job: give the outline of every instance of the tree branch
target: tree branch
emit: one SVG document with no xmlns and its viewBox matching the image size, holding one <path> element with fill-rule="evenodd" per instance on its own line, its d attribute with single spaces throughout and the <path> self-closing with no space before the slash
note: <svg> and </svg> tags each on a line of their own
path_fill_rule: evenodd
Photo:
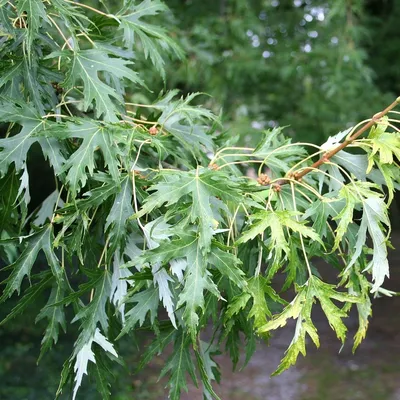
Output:
<svg viewBox="0 0 400 400">
<path fill-rule="evenodd" d="M 318 160 L 311 165 L 300 172 L 296 173 L 293 177 L 295 180 L 299 180 L 309 173 L 323 164 L 340 151 L 345 148 L 366 131 L 370 128 L 381 118 L 394 108 L 400 103 L 400 95 L 395 101 L 382 111 L 374 115 L 370 121 L 360 128 L 352 135 L 347 139 L 332 150 L 331 150 L 326 153 Z M 284 182 L 281 183 L 284 184 Z"/>
</svg>

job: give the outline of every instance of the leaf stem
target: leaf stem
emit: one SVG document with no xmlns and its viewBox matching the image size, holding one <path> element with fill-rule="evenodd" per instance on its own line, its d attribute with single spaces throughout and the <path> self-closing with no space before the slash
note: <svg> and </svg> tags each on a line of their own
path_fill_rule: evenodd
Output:
<svg viewBox="0 0 400 400">
<path fill-rule="evenodd" d="M 304 243 L 303 237 L 301 233 L 299 232 L 300 239 L 302 250 L 305 260 L 308 272 L 310 278 L 312 278 L 313 275 L 312 274 L 311 269 L 308 258 Z M 297 208 L 295 196 L 294 183 L 292 182 L 290 182 L 294 210 L 297 211 Z M 296 220 L 299 221 L 298 215 L 295 216 Z"/>
<path fill-rule="evenodd" d="M 106 240 L 105 244 L 102 251 L 99 261 L 96 268 L 100 268 L 102 261 L 107 250 L 108 245 L 110 240 L 110 238 L 109 236 Z M 93 288 L 92 287 L 90 294 L 89 304 L 93 299 L 94 295 L 94 293 L 95 289 Z M 109 269 L 108 268 L 106 264 L 105 266 L 105 270 Z"/>
<path fill-rule="evenodd" d="M 217 152 L 211 160 L 210 163 L 211 164 L 215 163 L 218 158 L 219 154 L 223 153 L 224 151 L 231 150 L 238 150 L 249 151 L 253 152 L 255 150 L 254 148 L 244 147 L 236 147 L 232 146 L 234 147 L 229 147 L 223 148 L 218 151 Z"/>
<path fill-rule="evenodd" d="M 136 157 L 133 164 L 131 168 L 132 177 L 133 193 L 134 203 L 135 213 L 139 212 L 137 201 L 136 191 L 135 174 L 135 167 L 138 161 L 142 147 L 142 146 L 146 144 L 151 143 L 151 140 L 147 140 L 143 142 L 139 146 Z M 140 220 L 140 218 L 137 218 L 138 225 L 139 225 L 143 232 L 145 232 L 145 229 Z"/>
<path fill-rule="evenodd" d="M 47 15 L 48 19 L 53 23 L 57 30 L 60 34 L 64 40 L 64 41 L 68 48 L 72 51 L 74 51 L 73 47 L 71 45 L 59 26 L 52 17 L 48 14 Z"/>
<path fill-rule="evenodd" d="M 95 8 L 83 3 L 79 3 L 74 1 L 68 0 L 64 0 L 68 3 L 76 5 L 90 10 L 106 17 L 115 19 L 119 22 L 120 22 L 115 15 L 105 13 Z"/>
</svg>

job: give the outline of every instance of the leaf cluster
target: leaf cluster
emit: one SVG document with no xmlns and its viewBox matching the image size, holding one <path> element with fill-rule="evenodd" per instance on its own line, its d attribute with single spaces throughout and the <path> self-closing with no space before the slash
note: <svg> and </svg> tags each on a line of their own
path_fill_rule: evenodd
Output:
<svg viewBox="0 0 400 400">
<path fill-rule="evenodd" d="M 0 121 L 7 131 L 0 141 L 0 257 L 5 261 L 2 302 L 17 294 L 20 300 L 1 325 L 23 312 L 44 292 L 49 296 L 35 320 L 47 320 L 39 359 L 52 348 L 70 324 L 79 323 L 79 333 L 70 357 L 65 361 L 57 394 L 61 394 L 71 382 L 73 399 L 88 372 L 95 379 L 101 398 L 110 399 L 110 362 L 120 362 L 119 338 L 145 331 L 154 339 L 143 356 L 142 367 L 170 344 L 174 347 L 161 373 L 169 377 L 169 398 L 179 399 L 190 377 L 196 385 L 202 385 L 205 398 L 219 399 L 211 384 L 220 377 L 214 355 L 223 350 L 229 353 L 236 367 L 243 343 L 246 350 L 245 364 L 252 356 L 258 336 L 268 341 L 270 332 L 285 325 L 290 318 L 296 320 L 295 335 L 276 374 L 294 364 L 299 353 L 305 354 L 307 334 L 318 347 L 320 338 L 312 320 L 312 311 L 318 302 L 339 339 L 344 342 L 347 330 L 343 320 L 355 303 L 361 324 L 353 342 L 356 348 L 365 334 L 371 312 L 370 293 L 384 293 L 382 286 L 389 273 L 387 249 L 391 242 L 388 208 L 399 185 L 400 136 L 394 119 L 380 116 L 366 137 L 353 139 L 347 148 L 324 160 L 320 169 L 311 164 L 354 133 L 354 129 L 336 135 L 310 153 L 306 144 L 293 144 L 279 128 L 265 131 L 257 147 L 235 147 L 226 142 L 217 118 L 209 110 L 192 104 L 198 93 L 179 97 L 177 91 L 162 93 L 151 105 L 129 102 L 132 92 L 149 90 L 137 66 L 144 62 L 164 79 L 165 53 L 180 57 L 182 51 L 157 23 L 156 14 L 167 10 L 159 0 L 125 1 L 119 10 L 98 10 L 86 4 L 69 1 L 28 0 L 3 3 L 0 13 L 1 38 L 0 43 Z M 30 190 L 36 186 L 30 175 L 30 155 L 34 146 L 41 149 L 57 186 L 36 209 L 31 207 Z M 338 279 L 336 285 L 324 283 L 324 272 L 313 264 L 320 257 L 328 260 Z M 203 331 L 212 325 L 213 337 L 205 343 Z M 247 176 L 253 165 L 258 171 L 258 180 Z M 287 303 L 285 291 L 295 290 L 294 300 Z M 300 180 L 295 175 L 308 168 L 309 172 Z M 43 252 L 47 263 L 39 262 L 38 253 Z"/>
</svg>

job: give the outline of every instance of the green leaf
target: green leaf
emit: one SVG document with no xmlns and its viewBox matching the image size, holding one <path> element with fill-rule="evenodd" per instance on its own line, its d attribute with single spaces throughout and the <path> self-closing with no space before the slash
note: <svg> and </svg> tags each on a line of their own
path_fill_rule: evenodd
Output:
<svg viewBox="0 0 400 400">
<path fill-rule="evenodd" d="M 251 298 L 251 294 L 247 292 L 244 292 L 235 297 L 229 304 L 227 310 L 225 314 L 225 317 L 226 321 L 232 318 L 233 318 L 234 315 L 239 313 L 240 311 L 244 310 L 247 304 Z"/>
<path fill-rule="evenodd" d="M 398 189 L 399 175 L 400 174 L 398 166 L 395 166 L 387 164 L 378 164 L 379 171 L 380 171 L 383 177 L 383 178 L 388 190 L 388 206 L 391 204 L 394 197 L 395 189 Z"/>
<path fill-rule="evenodd" d="M 218 369 L 217 365 L 211 356 L 213 348 L 212 348 L 211 344 L 199 340 L 199 350 L 195 350 L 195 354 L 199 368 L 200 375 L 203 386 L 203 392 L 205 399 L 210 400 L 214 399 L 221 400 L 219 396 L 213 390 L 211 382 L 219 379 Z"/>
<path fill-rule="evenodd" d="M 355 206 L 360 203 L 360 196 L 355 188 L 352 184 L 342 186 L 338 194 L 338 201 L 340 201 L 343 206 L 342 210 L 332 219 L 339 222 L 335 231 L 336 232 L 334 246 L 332 251 L 336 250 L 339 246 L 342 240 L 348 229 L 349 225 L 353 223 L 353 214 Z"/>
<path fill-rule="evenodd" d="M 275 248 L 277 246 L 286 252 L 288 251 L 288 245 L 283 228 L 286 227 L 290 229 L 314 240 L 321 241 L 320 237 L 318 235 L 312 228 L 308 227 L 302 222 L 301 223 L 292 218 L 301 213 L 293 211 L 278 211 L 262 210 L 251 216 L 251 218 L 257 221 L 256 223 L 252 224 L 250 229 L 244 232 L 244 233 L 237 241 L 238 244 L 246 242 L 253 239 L 262 233 L 267 229 L 270 228 L 271 232 L 271 239 L 272 243 L 271 248 Z"/>
<path fill-rule="evenodd" d="M 286 291 L 294 282 L 300 286 L 304 284 L 308 278 L 307 274 L 307 270 L 303 260 L 299 256 L 298 252 L 298 248 L 294 241 L 291 241 L 289 245 L 290 251 L 288 257 L 288 262 L 287 266 L 284 271 L 287 275 L 285 282 L 282 288 L 282 291 Z"/>
<path fill-rule="evenodd" d="M 172 354 L 168 359 L 166 364 L 161 373 L 160 378 L 169 372 L 170 374 L 168 384 L 170 388 L 169 393 L 169 398 L 172 400 L 180 400 L 182 390 L 188 391 L 186 380 L 186 374 L 188 373 L 191 377 L 194 383 L 197 385 L 197 380 L 193 366 L 193 362 L 190 351 L 190 337 L 180 330 L 175 340 L 174 349 Z"/>
<path fill-rule="evenodd" d="M 137 73 L 127 67 L 133 63 L 121 58 L 113 58 L 109 56 L 103 51 L 96 49 L 89 49 L 87 50 L 77 50 L 73 51 L 69 50 L 59 51 L 51 53 L 47 58 L 59 57 L 72 59 L 72 63 L 66 74 L 63 84 L 66 90 L 72 89 L 83 81 L 83 106 L 85 112 L 95 101 L 94 111 L 95 117 L 100 118 L 103 114 L 105 120 L 114 122 L 118 121 L 116 114 L 119 112 L 117 106 L 123 102 L 122 94 L 117 92 L 116 89 L 101 80 L 98 73 L 105 72 L 116 79 L 121 80 L 125 78 L 136 84 L 144 85 Z M 113 97 L 116 101 L 117 105 L 112 101 Z"/>
<path fill-rule="evenodd" d="M 87 369 L 89 361 L 97 365 L 97 360 L 92 349 L 92 344 L 95 343 L 99 345 L 104 351 L 109 353 L 115 357 L 119 357 L 118 356 L 113 346 L 100 331 L 97 327 L 95 331 L 79 349 L 75 348 L 75 352 L 70 362 L 75 358 L 74 370 L 75 374 L 75 384 L 72 399 L 75 400 L 78 390 L 82 383 L 83 375 L 87 374 Z M 104 379 L 106 375 L 104 369 L 102 369 L 102 365 L 99 364 L 97 372 L 97 379 Z M 107 384 L 101 386 L 102 394 L 107 396 L 108 388 Z"/>
<path fill-rule="evenodd" d="M 259 328 L 265 325 L 267 318 L 271 317 L 271 312 L 269 308 L 266 299 L 266 295 L 275 302 L 285 303 L 276 293 L 269 283 L 267 279 L 261 276 L 254 276 L 248 283 L 248 290 L 251 295 L 252 299 L 252 305 L 250 311 L 248 315 L 249 318 L 254 318 L 254 326 L 257 332 L 262 333 Z"/>
<path fill-rule="evenodd" d="M 159 296 L 158 289 L 154 286 L 149 288 L 134 295 L 126 300 L 127 303 L 136 303 L 134 307 L 126 313 L 126 320 L 121 332 L 117 338 L 118 339 L 133 329 L 139 321 L 139 326 L 142 326 L 145 320 L 148 313 L 150 313 L 150 321 L 153 325 L 156 316 L 159 304 Z"/>
<path fill-rule="evenodd" d="M 129 222 L 129 218 L 134 214 L 134 210 L 132 206 L 133 194 L 132 182 L 128 174 L 122 181 L 120 191 L 115 198 L 114 202 L 108 215 L 106 220 L 105 229 L 108 233 L 108 237 L 110 240 L 110 252 L 113 253 L 118 248 L 123 251 L 127 237 L 127 226 Z"/>
<path fill-rule="evenodd" d="M 343 151 L 338 152 L 335 156 L 331 158 L 331 161 L 338 164 L 344 168 L 357 178 L 361 180 L 365 180 L 366 178 L 368 166 L 368 157 L 364 154 L 353 154 Z"/>
<path fill-rule="evenodd" d="M 23 127 L 18 134 L 4 139 L 0 139 L 0 175 L 4 175 L 7 171 L 10 164 L 14 163 L 16 171 L 25 170 L 27 154 L 30 148 L 35 142 L 39 143 L 45 156 L 49 158 L 51 164 L 54 168 L 56 173 L 59 173 L 59 165 L 64 159 L 60 147 L 54 138 L 45 138 L 36 136 L 37 133 L 46 128 L 47 124 L 45 119 L 43 119 L 38 115 L 36 110 L 27 104 L 17 104 L 11 101 L 1 99 L 0 106 L 0 122 L 15 122 Z"/>
<path fill-rule="evenodd" d="M 0 88 L 2 88 L 1 95 L 5 97 L 13 97 L 13 90 L 15 86 L 20 82 L 23 71 L 24 61 L 20 61 L 16 63 L 10 63 L 5 69 L 3 63 L 2 75 L 0 78 Z M 10 83 L 8 86 L 5 84 Z"/>
<path fill-rule="evenodd" d="M 99 322 L 104 332 L 107 332 L 108 328 L 108 318 L 106 310 L 106 304 L 110 301 L 111 293 L 111 273 L 107 270 L 99 270 L 92 272 L 93 276 L 91 280 L 86 286 L 91 287 L 93 295 L 89 304 L 81 308 L 72 321 L 72 323 L 81 320 L 81 333 L 75 345 L 75 355 L 88 343 L 94 335 Z"/>
<path fill-rule="evenodd" d="M 285 356 L 282 360 L 280 365 L 273 375 L 278 375 L 295 363 L 299 354 L 306 355 L 306 334 L 308 334 L 316 346 L 319 347 L 319 338 L 315 327 L 311 319 L 311 314 L 314 298 L 318 299 L 330 325 L 340 340 L 344 342 L 347 330 L 342 320 L 343 318 L 347 317 L 347 312 L 334 304 L 331 299 L 346 303 L 356 303 L 360 301 L 359 297 L 340 292 L 334 290 L 335 286 L 324 283 L 313 275 L 304 285 L 298 288 L 298 293 L 291 303 L 289 303 L 281 313 L 275 316 L 263 326 L 259 329 L 259 333 L 272 331 L 287 324 L 287 319 L 292 318 L 297 320 L 296 325 L 295 334 Z"/>
<path fill-rule="evenodd" d="M 91 363 L 88 365 L 89 371 L 89 376 L 94 376 L 97 390 L 100 395 L 102 400 L 111 400 L 111 394 L 110 389 L 114 377 L 112 369 L 112 364 L 117 361 L 115 358 L 116 353 L 105 352 L 95 347 L 94 349 L 95 359 L 95 363 Z"/>
<path fill-rule="evenodd" d="M 321 199 L 315 200 L 305 212 L 302 217 L 302 219 L 306 220 L 310 218 L 314 221 L 312 228 L 318 233 L 322 239 L 328 237 L 328 221 L 330 217 L 336 217 L 341 210 L 341 202 L 338 202 L 330 198 L 324 197 Z"/>
<path fill-rule="evenodd" d="M 10 169 L 6 175 L 0 179 L 0 193 L 2 194 L 0 197 L 0 226 L 2 230 L 2 238 L 7 232 L 9 236 L 14 236 L 18 235 L 19 231 L 18 227 L 20 222 L 25 219 L 25 216 L 21 215 L 19 210 L 17 201 L 18 193 L 18 177 L 14 170 L 15 169 Z"/>
<path fill-rule="evenodd" d="M 176 138 L 183 147 L 196 157 L 200 158 L 204 155 L 203 148 L 209 151 L 213 151 L 214 145 L 211 137 L 207 135 L 208 127 L 199 124 L 216 121 L 216 117 L 208 110 L 200 107 L 195 107 L 188 104 L 200 93 L 193 93 L 184 98 L 166 103 L 165 99 L 153 105 L 157 109 L 161 109 L 162 113 L 158 119 L 158 123 L 168 132 Z"/>
<path fill-rule="evenodd" d="M 41 26 L 43 20 L 49 22 L 47 16 L 45 6 L 42 0 L 18 0 L 16 3 L 16 8 L 19 18 L 25 22 L 21 22 L 22 26 L 26 31 L 26 46 L 27 58 L 30 60 L 32 56 L 33 52 L 32 48 L 33 42 L 38 33 L 39 29 Z"/>
<path fill-rule="evenodd" d="M 294 164 L 298 161 L 305 157 L 306 154 L 304 148 L 296 145 L 291 145 L 291 139 L 284 139 L 282 133 L 282 126 L 265 132 L 263 139 L 254 151 L 252 156 L 263 158 L 266 167 L 268 167 L 273 173 L 276 178 L 286 173 L 290 169 L 290 165 Z"/>
<path fill-rule="evenodd" d="M 43 132 L 43 134 L 55 136 L 61 139 L 78 138 L 83 139 L 79 147 L 65 162 L 60 172 L 67 172 L 66 179 L 72 192 L 75 193 L 85 186 L 89 175 L 92 176 L 97 164 L 95 160 L 96 150 L 100 149 L 104 159 L 104 163 L 114 181 L 118 182 L 120 181 L 118 156 L 120 155 L 118 144 L 121 139 L 115 135 L 115 130 L 96 121 L 80 120 L 76 123 L 58 124 L 56 129 Z"/>
<path fill-rule="evenodd" d="M 142 265 L 147 262 L 153 265 L 161 265 L 174 259 L 186 258 L 186 263 L 185 272 L 183 280 L 183 288 L 178 297 L 177 309 L 183 305 L 183 318 L 192 337 L 193 343 L 196 343 L 196 338 L 199 319 L 198 311 L 204 312 L 205 299 L 204 298 L 204 291 L 210 291 L 215 297 L 221 298 L 219 292 L 215 284 L 211 279 L 211 275 L 207 268 L 208 262 L 208 257 L 204 255 L 198 238 L 192 235 L 188 235 L 176 240 L 169 242 L 162 242 L 159 247 L 145 251 L 143 255 L 134 260 L 133 265 Z"/>
<path fill-rule="evenodd" d="M 43 274 L 39 274 L 32 277 L 32 280 L 39 279 L 39 281 L 28 288 L 25 292 L 24 296 L 20 299 L 16 305 L 6 317 L 0 322 L 0 326 L 3 325 L 16 316 L 20 314 L 25 311 L 28 306 L 35 302 L 39 295 L 51 284 L 54 279 L 51 273 L 47 273 Z"/>
<path fill-rule="evenodd" d="M 372 127 L 370 132 L 366 141 L 372 144 L 372 150 L 368 158 L 369 163 L 367 172 L 370 172 L 374 163 L 374 158 L 375 154 L 379 153 L 379 162 L 383 164 L 393 164 L 393 156 L 400 160 L 400 133 L 396 131 L 394 132 L 388 132 L 386 131 L 389 126 L 388 119 L 385 115 L 373 128 Z"/>
<path fill-rule="evenodd" d="M 241 244 L 253 239 L 257 236 L 263 234 L 267 229 L 269 230 L 268 239 L 268 247 L 274 255 L 273 264 L 268 273 L 269 278 L 273 276 L 282 265 L 283 253 L 288 256 L 290 252 L 289 243 L 285 233 L 285 229 L 290 230 L 321 244 L 323 243 L 319 235 L 311 228 L 306 226 L 304 220 L 303 222 L 295 220 L 294 217 L 299 216 L 299 212 L 286 210 L 282 211 L 263 210 L 258 212 L 250 217 L 257 222 L 251 224 L 249 229 L 240 236 L 236 243 Z"/>
<path fill-rule="evenodd" d="M 59 191 L 56 190 L 50 194 L 42 203 L 41 207 L 37 212 L 36 216 L 33 222 L 36 226 L 40 226 L 47 222 L 47 220 L 51 221 L 53 214 L 57 209 L 57 208 L 62 206 L 65 203 L 61 200 Z"/>
<path fill-rule="evenodd" d="M 271 302 L 275 303 L 286 304 L 286 302 L 280 298 L 271 286 L 266 278 L 261 276 L 255 276 L 248 281 L 248 285 L 245 292 L 235 296 L 232 302 L 228 306 L 225 316 L 225 322 L 229 322 L 235 315 L 242 311 L 246 311 L 245 317 L 247 322 L 254 317 L 254 323 L 252 324 L 256 332 L 266 339 L 269 337 L 269 334 L 262 331 L 258 328 L 265 326 L 267 319 L 272 316 L 268 302 L 271 304 Z M 246 307 L 251 299 L 251 303 L 248 310 Z"/>
<path fill-rule="evenodd" d="M 363 201 L 363 214 L 360 226 L 357 235 L 357 240 L 352 258 L 346 268 L 350 269 L 362 252 L 366 242 L 366 236 L 367 230 L 371 237 L 373 245 L 373 256 L 371 262 L 368 264 L 367 269 L 372 269 L 372 275 L 374 282 L 371 292 L 377 291 L 383 284 L 385 277 L 389 277 L 389 265 L 387 257 L 387 248 L 386 244 L 388 239 L 385 235 L 385 229 L 382 224 L 389 226 L 390 224 L 387 213 L 387 206 L 382 198 L 371 195 Z"/>
<path fill-rule="evenodd" d="M 121 175 L 119 184 L 113 181 L 104 183 L 103 185 L 93 189 L 83 194 L 83 198 L 76 201 L 72 203 L 65 204 L 63 208 L 58 210 L 58 213 L 63 216 L 73 214 L 78 210 L 82 213 L 86 212 L 99 206 L 112 196 L 118 193 L 121 189 L 121 181 L 125 181 L 126 177 L 125 175 Z"/>
<path fill-rule="evenodd" d="M 349 281 L 346 286 L 349 288 L 349 293 L 353 293 L 360 297 L 360 302 L 356 303 L 358 314 L 359 326 L 357 331 L 354 337 L 354 343 L 352 351 L 354 353 L 357 348 L 366 336 L 367 331 L 369 323 L 369 318 L 372 314 L 372 306 L 370 298 L 370 284 L 365 276 L 356 270 L 352 270 L 349 275 L 350 276 Z"/>
<path fill-rule="evenodd" d="M 215 233 L 216 223 L 221 217 L 218 209 L 214 206 L 217 195 L 222 200 L 226 202 L 237 202 L 241 200 L 240 191 L 238 185 L 233 182 L 227 182 L 225 173 L 214 171 L 204 168 L 199 168 L 194 171 L 185 172 L 183 171 L 171 171 L 167 173 L 160 174 L 161 181 L 149 189 L 153 192 L 145 201 L 141 209 L 136 216 L 140 217 L 151 212 L 156 208 L 160 208 L 164 204 L 169 207 L 185 200 L 185 196 L 189 195 L 191 199 L 190 210 L 190 221 L 199 225 L 199 245 L 207 251 L 210 246 L 212 238 Z"/>
<path fill-rule="evenodd" d="M 45 331 L 45 334 L 42 340 L 40 355 L 38 361 L 39 362 L 46 352 L 50 350 L 58 341 L 60 326 L 66 333 L 66 320 L 64 310 L 62 305 L 51 306 L 55 303 L 59 303 L 64 297 L 65 289 L 65 285 L 57 283 L 59 284 L 54 284 L 47 304 L 40 312 L 37 316 L 35 322 L 37 322 L 43 319 L 48 319 L 48 324 Z"/>
<path fill-rule="evenodd" d="M 214 246 L 211 250 L 209 257 L 209 263 L 213 265 L 221 274 L 229 279 L 239 287 L 242 288 L 248 285 L 247 284 L 244 272 L 240 268 L 241 262 L 236 256 L 232 254 L 222 250 Z"/>
<path fill-rule="evenodd" d="M 19 296 L 22 281 L 25 276 L 30 277 L 31 270 L 39 252 L 41 250 L 45 251 L 46 258 L 51 268 L 53 274 L 57 280 L 62 279 L 63 272 L 62 271 L 57 258 L 52 249 L 53 231 L 52 233 L 53 225 L 49 225 L 42 228 L 28 238 L 26 247 L 17 260 L 6 268 L 12 270 L 8 278 L 2 283 L 6 283 L 6 286 L 0 299 L 0 302 L 4 302 L 8 298 L 9 298 L 16 290 Z"/>
<path fill-rule="evenodd" d="M 138 4 L 131 7 L 122 14 L 118 14 L 117 17 L 120 22 L 120 26 L 124 32 L 124 41 L 126 46 L 130 49 L 137 45 L 135 36 L 139 37 L 146 59 L 150 56 L 152 62 L 165 80 L 164 61 L 164 55 L 166 51 L 173 53 L 180 58 L 184 55 L 178 45 L 171 39 L 167 35 L 165 31 L 162 27 L 147 23 L 142 20 L 143 17 L 156 15 L 161 12 L 165 12 L 167 8 L 165 4 L 157 0 L 145 0 Z"/>
<path fill-rule="evenodd" d="M 187 249 L 185 256 L 187 259 L 187 266 L 184 277 L 185 283 L 177 304 L 177 308 L 184 305 L 183 318 L 191 335 L 193 343 L 196 344 L 197 328 L 199 320 L 198 311 L 200 308 L 204 313 L 204 291 L 208 290 L 217 297 L 220 298 L 219 290 L 211 279 L 210 274 L 207 269 L 207 262 L 202 252 L 201 245 L 197 242 Z"/>
<path fill-rule="evenodd" d="M 159 333 L 155 340 L 149 345 L 147 347 L 143 355 L 142 356 L 139 364 L 136 371 L 137 372 L 141 371 L 152 359 L 156 355 L 161 353 L 169 343 L 175 339 L 176 332 L 177 332 L 175 328 L 171 327 L 171 328 L 165 330 Z"/>
</svg>

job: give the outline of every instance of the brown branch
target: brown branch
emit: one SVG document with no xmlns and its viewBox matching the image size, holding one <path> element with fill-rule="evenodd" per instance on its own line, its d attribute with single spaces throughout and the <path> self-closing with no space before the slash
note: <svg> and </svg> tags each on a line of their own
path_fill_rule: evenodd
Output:
<svg viewBox="0 0 400 400">
<path fill-rule="evenodd" d="M 345 148 L 366 131 L 370 128 L 381 118 L 394 108 L 400 103 L 400 95 L 395 101 L 382 111 L 374 115 L 370 121 L 360 128 L 346 140 L 333 149 L 324 154 L 320 159 L 315 162 L 310 166 L 299 172 L 293 175 L 293 179 L 299 180 L 309 173 L 315 169 L 319 167 L 326 162 L 337 153 Z"/>
</svg>

